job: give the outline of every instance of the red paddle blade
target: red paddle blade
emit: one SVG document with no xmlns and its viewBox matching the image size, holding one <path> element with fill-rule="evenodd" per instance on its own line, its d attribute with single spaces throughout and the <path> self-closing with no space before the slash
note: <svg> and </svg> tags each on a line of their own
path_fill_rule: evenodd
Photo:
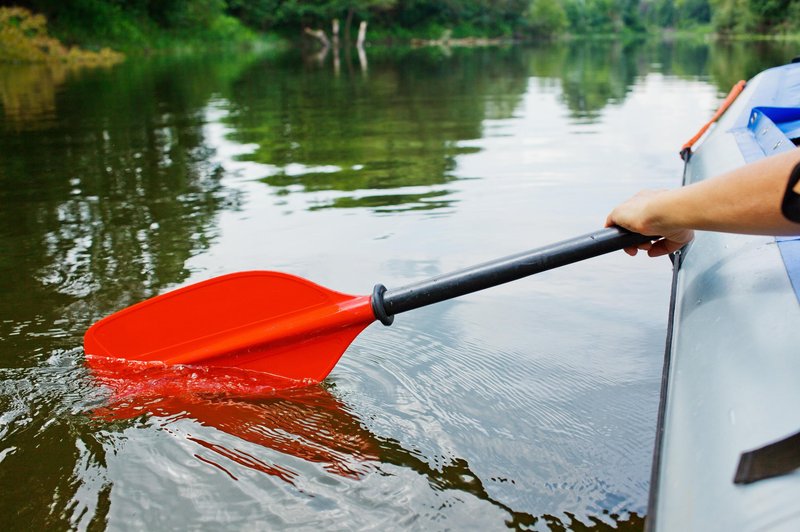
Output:
<svg viewBox="0 0 800 532">
<path fill-rule="evenodd" d="M 365 327 L 375 320 L 369 296 L 352 296 L 330 290 L 298 277 L 276 272 L 252 271 L 225 275 L 166 293 L 118 312 L 99 321 L 89 328 L 84 339 L 84 350 L 88 354 L 138 361 L 158 361 L 171 365 L 175 364 L 235 367 L 268 373 L 290 379 L 308 382 L 319 382 L 327 376 L 348 346 Z"/>
</svg>

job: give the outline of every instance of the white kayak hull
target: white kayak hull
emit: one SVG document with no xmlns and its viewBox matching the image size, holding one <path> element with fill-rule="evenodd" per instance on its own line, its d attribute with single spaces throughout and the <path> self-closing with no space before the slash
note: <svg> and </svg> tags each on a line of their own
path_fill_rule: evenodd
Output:
<svg viewBox="0 0 800 532">
<path fill-rule="evenodd" d="M 748 484 L 733 483 L 741 453 L 800 432 L 800 301 L 790 278 L 792 264 L 787 264 L 775 238 L 699 232 L 694 242 L 677 257 L 662 397 L 647 523 L 649 531 L 800 531 L 800 470 Z M 789 137 L 773 137 L 785 132 L 753 127 L 753 109 L 761 106 L 800 107 L 800 63 L 766 71 L 755 77 L 702 142 L 687 163 L 685 180 L 687 184 L 709 178 L 779 151 L 796 148 Z M 781 244 L 800 247 L 800 240 Z"/>
</svg>

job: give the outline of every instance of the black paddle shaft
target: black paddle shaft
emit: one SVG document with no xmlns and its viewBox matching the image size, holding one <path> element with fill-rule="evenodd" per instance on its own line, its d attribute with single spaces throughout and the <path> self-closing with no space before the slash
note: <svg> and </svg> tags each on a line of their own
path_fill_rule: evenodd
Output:
<svg viewBox="0 0 800 532">
<path fill-rule="evenodd" d="M 388 290 L 382 285 L 376 285 L 371 299 L 376 318 L 387 325 L 391 324 L 393 315 L 505 283 L 538 273 L 653 240 L 658 237 L 648 237 L 617 227 L 610 227 L 602 230 L 492 261 L 395 289 Z"/>
</svg>

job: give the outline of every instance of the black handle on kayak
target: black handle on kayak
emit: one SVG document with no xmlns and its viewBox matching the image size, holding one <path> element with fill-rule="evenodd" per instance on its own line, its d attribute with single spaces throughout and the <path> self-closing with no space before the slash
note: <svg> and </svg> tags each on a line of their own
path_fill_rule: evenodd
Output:
<svg viewBox="0 0 800 532">
<path fill-rule="evenodd" d="M 381 285 L 376 285 L 372 298 L 372 304 L 376 317 L 386 325 L 391 323 L 393 315 L 505 283 L 538 273 L 650 241 L 654 238 L 631 232 L 618 227 L 610 227 L 602 230 L 492 261 L 395 289 L 387 290 Z"/>
</svg>

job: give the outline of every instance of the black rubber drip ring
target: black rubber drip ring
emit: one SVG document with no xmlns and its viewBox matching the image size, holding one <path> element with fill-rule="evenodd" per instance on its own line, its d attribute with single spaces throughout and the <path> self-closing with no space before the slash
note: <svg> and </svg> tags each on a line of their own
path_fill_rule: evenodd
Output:
<svg viewBox="0 0 800 532">
<path fill-rule="evenodd" d="M 394 320 L 394 315 L 388 315 L 384 307 L 383 295 L 387 290 L 385 286 L 379 283 L 374 286 L 371 299 L 371 305 L 375 316 L 380 322 L 386 326 L 390 326 Z"/>
</svg>

